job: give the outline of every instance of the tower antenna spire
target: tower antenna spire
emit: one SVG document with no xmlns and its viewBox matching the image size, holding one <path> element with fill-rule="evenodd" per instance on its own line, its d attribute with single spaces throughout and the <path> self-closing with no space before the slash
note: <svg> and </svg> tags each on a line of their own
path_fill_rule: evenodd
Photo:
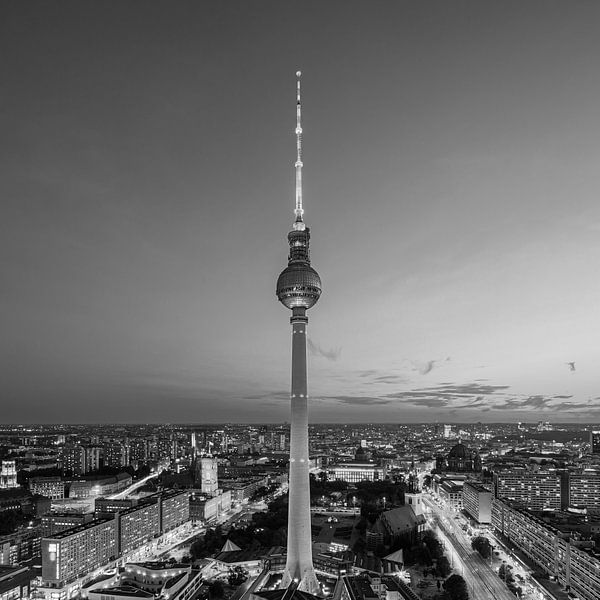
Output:
<svg viewBox="0 0 600 600">
<path fill-rule="evenodd" d="M 295 208 L 294 212 L 296 216 L 294 226 L 294 230 L 304 230 L 305 226 L 303 218 L 302 179 L 302 169 L 303 165 L 302 158 L 302 137 L 301 114 L 301 85 L 300 81 L 301 75 L 301 71 L 296 71 L 297 85 L 297 100 L 296 104 L 297 118 L 297 122 L 295 131 L 296 135 L 296 141 L 297 155 L 295 165 Z"/>
</svg>

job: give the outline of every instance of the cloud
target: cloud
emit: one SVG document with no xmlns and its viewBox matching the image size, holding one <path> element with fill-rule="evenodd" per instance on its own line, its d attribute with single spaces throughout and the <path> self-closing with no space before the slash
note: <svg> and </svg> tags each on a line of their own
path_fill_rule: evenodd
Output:
<svg viewBox="0 0 600 600">
<path fill-rule="evenodd" d="M 425 365 L 421 368 L 420 373 L 423 375 L 427 374 L 433 370 L 434 366 L 437 361 L 433 360 L 429 360 L 431 361 L 427 361 Z"/>
<path fill-rule="evenodd" d="M 531 409 L 542 410 L 546 407 L 548 403 L 552 401 L 552 398 L 548 398 L 538 395 L 530 396 L 522 399 L 518 398 L 505 399 L 504 404 L 499 404 L 494 406 L 494 410 L 522 410 L 526 409 L 531 410 Z"/>
<path fill-rule="evenodd" d="M 328 350 L 321 348 L 321 346 L 315 343 L 309 338 L 308 338 L 307 342 L 309 351 L 311 355 L 316 356 L 320 356 L 325 358 L 331 361 L 336 361 L 340 357 L 341 353 L 341 347 L 335 348 Z"/>
<path fill-rule="evenodd" d="M 571 398 L 571 396 L 558 396 L 546 397 L 539 395 L 534 395 L 523 398 L 515 397 L 505 399 L 503 404 L 498 404 L 492 407 L 495 410 L 514 410 L 529 411 L 533 410 L 551 412 L 572 412 L 583 409 L 589 409 L 590 405 L 590 401 L 586 402 L 568 402 L 554 403 L 556 398 Z"/>
<path fill-rule="evenodd" d="M 290 392 L 286 391 L 273 391 L 267 392 L 254 394 L 250 395 L 244 395 L 244 399 L 251 400 L 289 400 L 290 396 Z"/>
<path fill-rule="evenodd" d="M 341 403 L 352 405 L 379 405 L 388 404 L 392 401 L 385 399 L 372 397 L 360 396 L 352 396 L 343 395 L 339 396 L 328 396 L 323 399 L 330 399 L 335 400 Z"/>
<path fill-rule="evenodd" d="M 413 371 L 417 371 L 422 375 L 426 375 L 432 371 L 436 363 L 441 362 L 438 360 L 428 360 L 424 362 L 412 360 L 408 361 L 411 365 Z"/>
<path fill-rule="evenodd" d="M 372 383 L 381 383 L 392 384 L 401 383 L 405 381 L 403 377 L 399 375 L 384 375 L 373 378 Z"/>
<path fill-rule="evenodd" d="M 378 372 L 375 370 L 364 370 L 358 372 L 358 376 L 362 378 L 369 377 L 370 377 L 376 374 Z"/>
<path fill-rule="evenodd" d="M 566 365 L 568 365 L 571 372 L 576 371 L 575 362 L 567 362 Z"/>
<path fill-rule="evenodd" d="M 494 385 L 473 383 L 459 384 L 445 383 L 435 386 L 387 394 L 383 397 L 406 401 L 417 406 L 424 406 L 430 408 L 456 408 L 456 402 L 462 402 L 457 408 L 473 408 L 488 405 L 484 397 L 493 395 L 508 389 L 507 385 Z M 464 403 L 470 399 L 474 402 Z"/>
</svg>

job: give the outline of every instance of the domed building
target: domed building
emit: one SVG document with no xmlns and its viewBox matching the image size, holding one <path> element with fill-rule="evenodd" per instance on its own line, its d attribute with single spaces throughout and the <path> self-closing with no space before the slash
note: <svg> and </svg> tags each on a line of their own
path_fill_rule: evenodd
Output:
<svg viewBox="0 0 600 600">
<path fill-rule="evenodd" d="M 480 472 L 482 469 L 481 459 L 477 451 L 470 449 L 459 441 L 449 452 L 446 457 L 440 456 L 436 458 L 436 470 L 440 471 L 459 472 Z"/>
</svg>

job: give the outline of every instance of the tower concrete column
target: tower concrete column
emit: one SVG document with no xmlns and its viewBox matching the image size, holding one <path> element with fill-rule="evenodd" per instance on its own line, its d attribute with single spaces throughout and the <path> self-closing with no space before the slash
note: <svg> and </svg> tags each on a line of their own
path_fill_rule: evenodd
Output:
<svg viewBox="0 0 600 600">
<path fill-rule="evenodd" d="M 294 582 L 298 582 L 298 588 L 317 596 L 320 591 L 313 565 L 312 556 L 309 469 L 308 420 L 307 372 L 306 365 L 306 330 L 308 319 L 305 315 L 305 308 L 294 308 L 291 320 L 292 328 L 292 365 L 289 487 L 288 537 L 286 566 L 281 586 L 286 587 Z"/>
</svg>

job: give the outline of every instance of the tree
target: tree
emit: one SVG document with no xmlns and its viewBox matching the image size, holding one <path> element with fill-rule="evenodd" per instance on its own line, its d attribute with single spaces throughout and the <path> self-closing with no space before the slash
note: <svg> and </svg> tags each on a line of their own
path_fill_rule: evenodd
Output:
<svg viewBox="0 0 600 600">
<path fill-rule="evenodd" d="M 512 574 L 512 567 L 504 562 L 500 567 L 498 573 L 499 577 L 504 580 L 507 584 L 511 583 L 515 580 Z"/>
<path fill-rule="evenodd" d="M 437 573 L 440 577 L 445 578 L 449 576 L 452 570 L 450 563 L 446 556 L 442 556 L 437 560 L 437 564 L 436 569 Z"/>
<path fill-rule="evenodd" d="M 443 586 L 450 600 L 469 600 L 468 590 L 466 582 L 460 575 L 455 574 L 451 576 L 444 582 Z"/>
<path fill-rule="evenodd" d="M 236 587 L 241 585 L 248 579 L 249 573 L 247 570 L 240 566 L 235 566 L 229 570 L 228 579 L 229 584 Z"/>
<path fill-rule="evenodd" d="M 482 558 L 486 559 L 490 557 L 492 552 L 492 547 L 487 537 L 481 536 L 477 536 L 472 539 L 471 544 L 472 548 L 478 552 L 482 557 Z"/>
<path fill-rule="evenodd" d="M 443 547 L 433 532 L 434 531 L 429 530 L 424 533 L 422 539 L 423 543 L 427 548 L 430 554 L 433 559 L 440 559 L 443 555 Z"/>
<path fill-rule="evenodd" d="M 190 553 L 191 557 L 195 560 L 206 557 L 208 553 L 206 549 L 206 545 L 202 539 L 198 538 L 191 544 L 190 549 Z"/>
<path fill-rule="evenodd" d="M 223 585 L 219 580 L 215 580 L 209 584 L 208 591 L 210 600 L 216 600 L 223 599 L 225 591 Z"/>
</svg>

